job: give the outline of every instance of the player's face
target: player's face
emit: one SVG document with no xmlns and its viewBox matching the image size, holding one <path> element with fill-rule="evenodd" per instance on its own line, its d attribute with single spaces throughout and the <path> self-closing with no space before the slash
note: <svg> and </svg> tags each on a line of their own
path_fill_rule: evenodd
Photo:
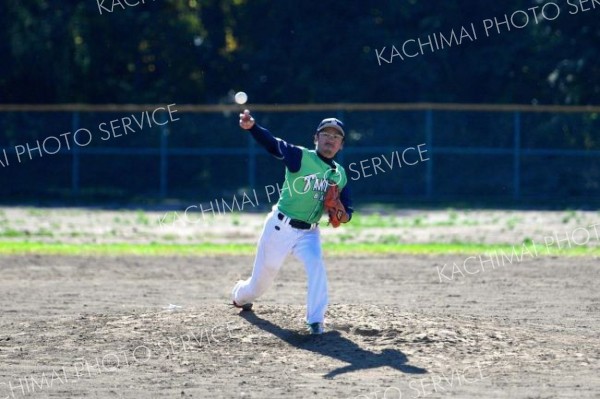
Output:
<svg viewBox="0 0 600 399">
<path fill-rule="evenodd" d="M 316 149 L 321 155 L 327 158 L 333 158 L 343 147 L 343 136 L 334 128 L 329 127 L 324 129 L 315 135 Z"/>
</svg>

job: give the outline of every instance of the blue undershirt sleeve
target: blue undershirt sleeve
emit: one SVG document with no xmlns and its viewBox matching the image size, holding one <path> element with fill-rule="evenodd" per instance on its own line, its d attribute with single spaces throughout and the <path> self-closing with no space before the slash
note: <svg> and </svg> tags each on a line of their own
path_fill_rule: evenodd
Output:
<svg viewBox="0 0 600 399">
<path fill-rule="evenodd" d="M 346 184 L 346 185 L 342 190 L 340 193 L 340 200 L 345 209 L 348 216 L 349 217 L 348 221 L 350 221 L 352 217 L 352 213 L 354 212 L 352 205 L 351 193 L 348 184 Z"/>
<path fill-rule="evenodd" d="M 300 168 L 302 156 L 302 150 L 298 147 L 272 135 L 271 132 L 255 123 L 253 127 L 249 131 L 255 140 L 260 144 L 272 155 L 276 158 L 282 160 L 290 172 L 297 172 Z"/>
</svg>

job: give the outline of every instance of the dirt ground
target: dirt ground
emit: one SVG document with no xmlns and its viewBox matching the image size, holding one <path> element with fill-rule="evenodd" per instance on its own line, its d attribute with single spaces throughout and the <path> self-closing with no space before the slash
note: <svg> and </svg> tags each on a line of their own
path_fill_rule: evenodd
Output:
<svg viewBox="0 0 600 399">
<path fill-rule="evenodd" d="M 323 243 L 449 243 L 456 242 L 519 245 L 525 240 L 532 240 L 543 245 L 547 243 L 556 247 L 566 247 L 575 245 L 600 246 L 600 212 L 593 211 L 485 210 L 418 210 L 412 209 L 382 210 L 378 207 L 365 207 L 358 210 L 355 218 L 341 229 L 322 227 Z M 38 242 L 87 244 L 108 243 L 142 243 L 155 242 L 171 244 L 193 244 L 201 242 L 255 244 L 260 234 L 267 211 L 255 213 L 245 212 L 226 213 L 217 215 L 192 213 L 185 214 L 186 207 L 194 204 L 183 204 L 174 211 L 120 210 L 89 208 L 56 208 L 0 207 L 0 238 L 13 241 L 34 240 Z"/>
<path fill-rule="evenodd" d="M 292 258 L 286 263 L 271 290 L 255 305 L 255 312 L 241 312 L 227 305 L 232 283 L 251 272 L 251 257 L 199 257 L 191 258 L 0 256 L 2 275 L 0 282 L 0 399 L 25 397 L 48 398 L 82 397 L 105 398 L 283 398 L 600 398 L 600 271 L 598 258 L 524 257 L 524 261 L 440 282 L 438 268 L 445 264 L 464 261 L 460 256 L 327 257 L 331 304 L 327 320 L 328 333 L 317 337 L 306 335 L 303 324 L 305 278 L 302 266 Z"/>
</svg>

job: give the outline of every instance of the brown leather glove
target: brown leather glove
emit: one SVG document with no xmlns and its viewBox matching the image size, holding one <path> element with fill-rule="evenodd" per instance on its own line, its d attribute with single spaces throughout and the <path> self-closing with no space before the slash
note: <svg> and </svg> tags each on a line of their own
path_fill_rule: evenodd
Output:
<svg viewBox="0 0 600 399">
<path fill-rule="evenodd" d="M 346 211 L 343 205 L 340 200 L 340 193 L 338 185 L 329 185 L 324 198 L 324 210 L 328 212 L 329 218 L 329 223 L 335 228 L 339 227 L 342 222 L 346 219 Z"/>
</svg>

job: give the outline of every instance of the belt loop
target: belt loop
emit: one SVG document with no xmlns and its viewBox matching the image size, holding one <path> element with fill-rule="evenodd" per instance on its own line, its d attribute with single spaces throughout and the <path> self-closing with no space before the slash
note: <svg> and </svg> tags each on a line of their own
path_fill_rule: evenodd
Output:
<svg viewBox="0 0 600 399">
<path fill-rule="evenodd" d="M 289 223 L 291 219 L 288 217 L 282 212 L 278 210 L 277 211 L 278 216 L 279 214 L 283 216 L 282 217 L 281 221 L 285 224 L 289 224 Z"/>
</svg>

